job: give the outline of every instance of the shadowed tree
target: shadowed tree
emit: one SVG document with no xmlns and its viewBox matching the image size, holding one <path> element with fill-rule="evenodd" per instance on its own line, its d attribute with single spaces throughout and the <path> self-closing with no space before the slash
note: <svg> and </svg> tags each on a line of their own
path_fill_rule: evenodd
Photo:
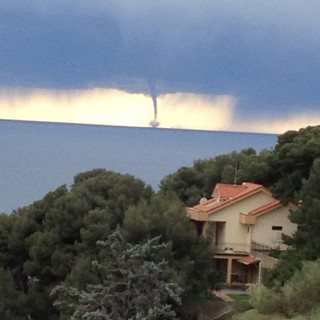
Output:
<svg viewBox="0 0 320 320">
<path fill-rule="evenodd" d="M 84 265 L 83 256 L 93 260 L 97 256 L 96 242 L 99 237 L 103 240 L 122 222 L 124 214 L 128 207 L 137 203 L 144 197 L 148 198 L 152 193 L 151 187 L 147 186 L 140 180 L 128 175 L 123 175 L 101 169 L 97 169 L 75 176 L 75 183 L 69 191 L 64 185 L 47 194 L 44 198 L 18 210 L 9 216 L 0 216 L 0 245 L 2 249 L 0 256 L 0 266 L 10 270 L 17 288 L 24 298 L 27 305 L 34 307 L 31 313 L 32 319 L 57 319 L 58 315 L 52 307 L 52 302 L 49 297 L 49 293 L 53 286 L 69 277 L 71 282 L 75 265 L 78 269 Z M 93 281 L 88 270 L 84 268 L 82 284 L 86 281 Z M 40 304 L 35 303 L 36 299 L 43 302 Z"/>
<path fill-rule="evenodd" d="M 299 209 L 291 212 L 290 216 L 290 220 L 298 225 L 297 231 L 290 237 L 285 238 L 286 242 L 299 252 L 302 259 L 305 260 L 316 260 L 320 258 L 320 188 L 319 190 L 320 182 L 320 157 L 315 160 L 313 165 L 310 171 L 310 175 L 308 179 L 303 181 L 301 191 L 296 195 L 300 200 L 300 204 Z"/>
<path fill-rule="evenodd" d="M 272 190 L 278 198 L 285 202 L 293 201 L 297 200 L 295 194 L 301 189 L 303 180 L 308 179 L 314 160 L 320 156 L 320 126 L 314 126 L 301 129 L 298 131 L 289 131 L 284 134 L 279 136 L 277 145 L 274 150 L 274 155 L 271 164 L 275 172 L 276 176 Z"/>
<path fill-rule="evenodd" d="M 167 244 L 158 244 L 159 238 L 154 238 L 142 244 L 130 245 L 117 231 L 105 241 L 99 241 L 98 245 L 100 249 L 98 261 L 93 261 L 93 267 L 99 278 L 99 283 L 87 286 L 86 291 L 81 291 L 76 288 L 61 286 L 57 286 L 51 293 L 56 299 L 55 304 L 66 313 L 71 315 L 71 319 L 96 320 L 104 319 L 109 320 L 140 320 L 175 319 L 175 313 L 172 309 L 172 305 L 180 304 L 180 296 L 182 291 L 176 284 L 166 282 L 163 278 L 163 272 L 167 265 L 166 261 L 157 258 Z"/>
<path fill-rule="evenodd" d="M 198 203 L 201 197 L 205 196 L 210 199 L 215 184 L 220 182 L 240 184 L 245 181 L 250 182 L 260 183 L 266 186 L 270 186 L 274 179 L 274 171 L 270 165 L 273 155 L 272 151 L 264 150 L 258 155 L 252 147 L 238 152 L 234 152 L 224 155 L 220 155 L 214 158 L 205 160 L 199 160 L 195 161 L 193 167 L 183 167 L 176 172 L 165 177 L 161 182 L 161 192 L 165 194 L 171 194 L 175 195 L 187 206 L 192 206 Z"/>
<path fill-rule="evenodd" d="M 160 241 L 165 242 L 169 242 L 170 246 L 163 253 L 165 258 L 169 263 L 166 273 L 169 278 L 184 289 L 184 298 L 189 299 L 196 297 L 201 293 L 205 292 L 215 284 L 214 277 L 215 276 L 211 261 L 214 254 L 209 239 L 197 236 L 192 223 L 188 217 L 185 206 L 176 198 L 157 194 L 151 198 L 150 202 L 142 201 L 137 206 L 129 208 L 126 213 L 123 225 L 121 231 L 127 240 L 134 243 L 142 243 L 153 237 L 161 236 Z"/>
</svg>

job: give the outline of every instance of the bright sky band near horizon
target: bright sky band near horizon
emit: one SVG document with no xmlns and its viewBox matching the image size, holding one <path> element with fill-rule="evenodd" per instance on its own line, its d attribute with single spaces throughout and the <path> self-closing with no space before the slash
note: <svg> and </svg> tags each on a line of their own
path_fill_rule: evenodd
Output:
<svg viewBox="0 0 320 320">
<path fill-rule="evenodd" d="M 153 112 L 152 99 L 148 95 L 140 93 L 129 93 L 115 89 L 96 89 L 68 90 L 53 90 L 43 89 L 23 90 L 23 94 L 8 92 L 0 96 L 0 119 L 70 123 L 142 127 L 148 127 L 154 116 Z M 263 116 L 235 121 L 236 98 L 226 95 L 219 96 L 180 92 L 162 95 L 158 97 L 158 115 L 159 127 L 166 128 L 243 132 L 266 133 L 282 133 L 288 130 L 297 129 L 309 125 L 316 125 L 320 123 L 320 116 L 305 112 L 288 114 L 282 117 Z"/>
</svg>

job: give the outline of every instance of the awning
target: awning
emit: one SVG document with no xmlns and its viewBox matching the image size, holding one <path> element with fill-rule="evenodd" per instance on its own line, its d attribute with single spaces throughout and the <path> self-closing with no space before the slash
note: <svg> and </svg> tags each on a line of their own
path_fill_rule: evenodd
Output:
<svg viewBox="0 0 320 320">
<path fill-rule="evenodd" d="M 260 262 L 260 260 L 249 256 L 244 256 L 246 257 L 243 257 L 237 260 L 239 262 L 246 265 L 250 265 L 255 264 Z"/>
</svg>

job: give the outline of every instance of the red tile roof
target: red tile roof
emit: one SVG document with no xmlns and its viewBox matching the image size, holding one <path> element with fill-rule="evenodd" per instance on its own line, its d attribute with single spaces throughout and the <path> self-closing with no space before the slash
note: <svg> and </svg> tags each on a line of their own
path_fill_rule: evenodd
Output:
<svg viewBox="0 0 320 320">
<path fill-rule="evenodd" d="M 192 208 L 205 212 L 214 211 L 219 208 L 227 205 L 235 201 L 239 200 L 259 191 L 260 190 L 264 190 L 264 192 L 270 192 L 261 185 L 252 183 L 244 183 L 241 185 L 236 185 L 224 184 L 219 183 L 216 186 L 213 193 L 214 195 L 218 194 L 218 198 L 213 198 L 203 203 L 197 205 Z"/>
<path fill-rule="evenodd" d="M 226 198 L 233 198 L 240 194 L 244 192 L 248 192 L 250 188 L 260 187 L 260 185 L 252 184 L 253 183 L 247 184 L 238 185 L 224 184 L 220 183 L 216 185 L 215 190 L 219 195 L 219 197 Z"/>
<path fill-rule="evenodd" d="M 216 199 L 213 198 L 203 203 L 198 204 L 193 207 L 194 209 L 206 212 L 211 210 L 221 204 L 223 203 L 217 203 Z"/>
<path fill-rule="evenodd" d="M 218 183 L 215 188 L 215 190 L 219 195 L 220 197 L 225 198 L 234 198 L 251 192 L 257 189 L 259 189 L 263 188 L 263 186 L 258 184 L 250 183 L 246 182 L 241 185 L 235 185 Z"/>
<path fill-rule="evenodd" d="M 276 200 L 272 202 L 258 208 L 248 213 L 250 215 L 259 215 L 270 211 L 278 208 L 282 206 L 281 202 L 278 200 Z"/>
<path fill-rule="evenodd" d="M 246 265 L 249 265 L 259 263 L 260 261 L 259 259 L 249 256 L 246 256 L 242 257 L 239 259 L 237 261 Z"/>
</svg>

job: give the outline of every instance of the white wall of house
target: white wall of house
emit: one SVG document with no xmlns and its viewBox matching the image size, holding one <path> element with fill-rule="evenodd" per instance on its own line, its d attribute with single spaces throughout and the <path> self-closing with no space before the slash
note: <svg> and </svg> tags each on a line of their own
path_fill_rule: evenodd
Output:
<svg viewBox="0 0 320 320">
<path fill-rule="evenodd" d="M 275 247 L 279 246 L 281 250 L 286 250 L 286 245 L 283 244 L 281 240 L 281 234 L 284 233 L 290 235 L 294 233 L 297 229 L 297 225 L 290 222 L 288 217 L 289 211 L 289 207 L 282 207 L 278 209 L 267 213 L 257 217 L 256 222 L 252 229 L 252 241 L 256 241 L 270 246 Z M 283 229 L 279 230 L 281 226 Z"/>
<path fill-rule="evenodd" d="M 230 205 L 220 210 L 209 215 L 209 221 L 215 222 L 225 222 L 224 229 L 219 238 L 219 241 L 226 243 L 245 243 L 249 244 L 251 242 L 249 229 L 247 225 L 244 225 L 239 222 L 239 217 L 241 212 L 249 212 L 255 209 L 273 201 L 272 196 L 264 192 L 260 192 L 240 201 Z"/>
</svg>

